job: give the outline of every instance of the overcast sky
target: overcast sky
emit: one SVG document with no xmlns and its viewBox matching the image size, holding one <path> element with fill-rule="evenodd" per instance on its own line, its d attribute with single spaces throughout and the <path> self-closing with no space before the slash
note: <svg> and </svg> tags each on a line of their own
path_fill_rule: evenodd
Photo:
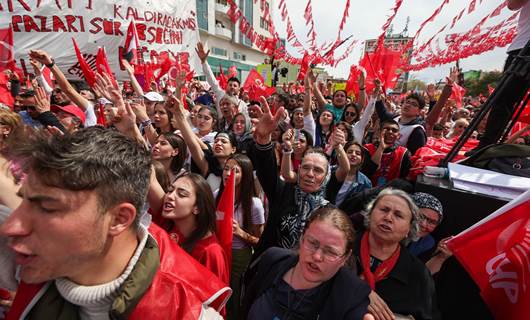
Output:
<svg viewBox="0 0 530 320">
<path fill-rule="evenodd" d="M 343 39 L 353 34 L 353 38 L 360 40 L 351 55 L 342 62 L 334 69 L 327 68 L 329 72 L 335 76 L 346 78 L 350 65 L 358 63 L 363 49 L 362 40 L 376 38 L 382 31 L 382 27 L 386 20 L 390 16 L 395 0 L 351 0 L 351 5 L 347 22 L 343 32 Z M 312 0 L 313 16 L 315 22 L 317 37 L 317 44 L 333 41 L 336 37 L 346 0 Z M 402 31 L 405 26 L 407 17 L 410 17 L 408 36 L 413 36 L 421 25 L 444 0 L 404 0 L 402 5 L 393 21 L 393 29 L 395 33 Z M 476 10 L 470 14 L 466 11 L 461 20 L 448 32 L 449 26 L 440 36 L 440 45 L 443 49 L 444 41 L 446 33 L 463 32 L 467 31 L 505 0 L 481 0 L 476 2 Z M 426 41 L 463 9 L 468 7 L 471 0 L 451 0 L 436 18 L 423 29 L 415 43 L 420 45 Z M 501 70 L 506 56 L 506 47 L 461 60 L 460 64 L 464 71 L 471 70 Z M 306 35 L 308 30 L 303 17 L 304 10 L 307 4 L 307 0 L 286 0 L 287 6 L 295 32 L 301 42 L 307 41 Z M 428 68 L 412 74 L 415 78 L 430 82 L 443 79 L 448 73 L 449 68 L 455 63 L 432 68 Z M 281 21 L 279 12 L 276 7 L 273 15 L 275 25 L 281 37 L 286 37 L 285 23 Z M 494 25 L 513 14 L 506 8 L 502 11 L 501 15 L 487 22 L 485 26 Z M 288 49 L 292 56 L 300 57 L 293 48 Z M 344 48 L 339 48 L 336 53 L 336 57 L 341 55 Z M 279 0 L 275 0 L 275 6 L 279 4 Z"/>
</svg>

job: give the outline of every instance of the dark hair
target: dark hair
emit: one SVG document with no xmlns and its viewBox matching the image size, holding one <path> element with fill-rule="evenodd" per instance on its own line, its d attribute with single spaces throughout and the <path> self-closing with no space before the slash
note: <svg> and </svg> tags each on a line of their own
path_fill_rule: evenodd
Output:
<svg viewBox="0 0 530 320">
<path fill-rule="evenodd" d="M 227 81 L 227 83 L 234 82 L 236 82 L 240 85 L 241 84 L 240 81 L 237 77 L 230 77 Z"/>
<path fill-rule="evenodd" d="M 385 124 L 390 124 L 395 125 L 399 128 L 400 128 L 399 124 L 396 120 L 392 119 L 387 119 L 382 121 L 381 120 L 380 125 L 381 130 Z"/>
<path fill-rule="evenodd" d="M 433 125 L 433 129 L 431 130 L 441 131 L 445 128 L 444 127 L 441 123 L 437 123 Z"/>
<path fill-rule="evenodd" d="M 153 107 L 153 110 L 158 106 L 162 107 L 165 111 L 168 117 L 168 124 L 170 128 L 171 131 L 169 132 L 174 132 L 176 129 L 173 125 L 171 121 L 172 121 L 173 116 L 172 112 L 168 109 L 167 109 L 163 103 L 155 103 Z M 156 130 L 159 134 L 163 133 L 161 128 L 155 127 Z"/>
<path fill-rule="evenodd" d="M 236 204 L 238 203 L 242 206 L 243 214 L 243 223 L 242 228 L 247 231 L 250 229 L 252 214 L 252 198 L 257 194 L 255 188 L 252 161 L 245 155 L 236 153 L 227 158 L 225 165 L 226 166 L 227 162 L 232 159 L 241 167 L 241 181 L 239 187 L 235 186 L 240 189 L 240 199 L 235 199 Z M 222 180 L 216 199 L 216 204 L 218 204 L 224 189 L 224 183 Z"/>
<path fill-rule="evenodd" d="M 196 201 L 195 205 L 198 209 L 198 213 L 196 217 L 196 228 L 181 246 L 190 254 L 197 242 L 203 238 L 210 232 L 215 234 L 216 230 L 216 209 L 212 191 L 207 181 L 203 177 L 198 174 L 192 173 L 187 173 L 179 177 L 175 180 L 186 178 L 190 180 L 195 192 Z"/>
<path fill-rule="evenodd" d="M 234 133 L 230 131 L 220 131 L 215 135 L 214 140 L 221 134 L 223 134 L 227 135 L 231 144 L 234 148 L 237 148 L 237 141 L 236 137 Z"/>
<path fill-rule="evenodd" d="M 339 92 L 343 92 L 347 98 L 348 96 L 348 95 L 346 91 L 341 89 L 337 90 L 333 93 L 333 94 L 332 98 L 336 97 L 334 96 Z"/>
<path fill-rule="evenodd" d="M 353 138 L 353 132 L 352 125 L 345 121 L 340 121 L 339 123 L 335 124 L 335 128 L 340 125 L 342 125 L 346 127 L 347 134 L 346 141 L 347 142 L 351 141 Z"/>
<path fill-rule="evenodd" d="M 360 109 L 359 105 L 355 103 L 352 103 L 345 106 L 344 111 L 342 115 L 341 121 L 345 121 L 346 123 L 346 116 L 345 114 L 348 108 L 350 107 L 354 108 L 356 112 L 356 116 L 353 121 L 355 122 L 359 121 L 360 117 Z"/>
<path fill-rule="evenodd" d="M 136 210 L 136 216 L 134 226 L 138 226 L 140 215 L 143 209 L 148 190 L 151 170 L 151 158 L 150 153 L 145 147 L 116 131 L 94 126 L 76 131 L 70 134 L 60 135 L 55 135 L 50 138 L 43 133 L 35 131 L 27 135 L 26 139 L 18 140 L 10 151 L 10 155 L 20 162 L 25 173 L 31 172 L 36 175 L 44 185 L 75 191 L 95 191 L 98 199 L 98 210 L 103 213 L 114 206 L 124 202 L 133 204 Z"/>
<path fill-rule="evenodd" d="M 422 96 L 417 93 L 411 93 L 405 98 L 408 99 L 414 99 L 418 102 L 420 110 L 421 108 L 422 110 L 425 106 L 425 100 Z"/>
<path fill-rule="evenodd" d="M 170 169 L 174 174 L 178 174 L 181 170 L 187 158 L 188 154 L 187 150 L 187 146 L 184 140 L 181 136 L 173 133 L 164 133 L 162 134 L 165 138 L 174 149 L 178 149 L 178 154 L 172 158 L 170 165 Z"/>
<path fill-rule="evenodd" d="M 155 173 L 156 178 L 158 182 L 166 194 L 170 189 L 171 187 L 170 179 L 166 171 L 164 166 L 160 161 L 154 160 L 153 159 L 152 163 Z"/>
<path fill-rule="evenodd" d="M 217 131 L 218 118 L 218 114 L 216 109 L 212 107 L 208 106 L 202 106 L 198 111 L 197 113 L 199 113 L 205 110 L 209 111 L 210 115 L 211 116 L 213 120 L 212 127 L 212 131 Z"/>
<path fill-rule="evenodd" d="M 287 95 L 285 94 L 277 94 L 277 95 L 280 100 L 282 104 L 283 102 L 283 106 L 287 107 L 289 103 L 289 99 Z"/>
<path fill-rule="evenodd" d="M 347 151 L 351 146 L 355 145 L 359 147 L 361 151 L 361 161 L 360 165 L 361 167 L 364 162 L 365 158 L 365 154 L 364 150 L 365 150 L 363 146 L 357 142 L 353 140 L 348 142 L 347 142 L 344 147 L 344 151 L 347 152 Z"/>
</svg>

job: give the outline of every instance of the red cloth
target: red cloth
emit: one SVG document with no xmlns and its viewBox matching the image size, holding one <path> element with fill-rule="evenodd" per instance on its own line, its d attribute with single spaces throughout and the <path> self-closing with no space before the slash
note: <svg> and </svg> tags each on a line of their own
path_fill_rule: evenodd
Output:
<svg viewBox="0 0 530 320">
<path fill-rule="evenodd" d="M 196 243 L 190 255 L 193 257 L 214 274 L 218 276 L 224 283 L 228 285 L 230 280 L 230 276 L 229 261 L 226 256 L 223 248 L 217 238 L 213 233 L 211 236 L 200 240 Z"/>
<path fill-rule="evenodd" d="M 380 177 L 384 177 L 386 182 L 400 177 L 401 165 L 404 156 L 407 150 L 406 147 L 398 146 L 393 152 L 383 153 L 381 160 L 381 165 L 376 171 L 370 178 L 373 186 L 379 186 L 378 181 Z M 365 146 L 372 157 L 378 147 L 373 144 L 366 144 Z"/>
<path fill-rule="evenodd" d="M 230 271 L 232 256 L 233 226 L 235 199 L 235 175 L 233 170 L 231 170 L 230 175 L 222 193 L 216 211 L 216 232 L 220 244 L 226 255 L 228 263 L 228 268 Z"/>
<path fill-rule="evenodd" d="M 202 304 L 211 299 L 210 306 L 219 311 L 226 302 L 229 290 L 212 299 L 214 295 L 227 288 L 216 276 L 200 264 L 169 238 L 166 232 L 154 224 L 151 224 L 148 230 L 156 241 L 160 251 L 160 266 L 150 286 L 128 318 L 132 320 L 153 318 L 165 320 L 176 319 L 198 319 L 201 312 Z M 15 299 L 6 319 L 19 319 L 31 300 L 35 298 L 39 291 L 43 288 L 44 284 L 31 285 L 23 282 L 19 286 Z"/>
<path fill-rule="evenodd" d="M 228 78 L 224 75 L 223 70 L 221 65 L 219 65 L 219 68 L 220 72 L 218 76 L 216 78 L 218 82 L 220 87 L 224 90 L 226 90 L 228 83 Z"/>
<path fill-rule="evenodd" d="M 454 99 L 456 103 L 457 107 L 461 108 L 462 107 L 462 103 L 463 97 L 466 91 L 465 89 L 456 83 L 454 83 L 452 87 L 452 92 L 450 98 Z"/>
<path fill-rule="evenodd" d="M 7 84 L 9 81 L 4 73 L 0 71 L 0 103 L 2 103 L 8 106 L 12 109 L 13 109 L 14 103 L 14 99 L 9 89 L 7 88 Z"/>
<path fill-rule="evenodd" d="M 511 320 L 528 318 L 528 304 L 530 300 L 530 291 L 528 287 L 530 282 L 530 214 L 530 190 L 520 197 L 504 206 L 472 227 L 464 231 L 449 241 L 447 245 L 477 284 L 480 289 L 482 297 L 494 315 L 496 319 L 502 319 Z"/>
<path fill-rule="evenodd" d="M 360 65 L 367 71 L 366 82 L 366 89 L 368 93 L 375 87 L 374 80 L 379 78 L 385 88 L 393 88 L 398 80 L 398 74 L 396 73 L 401 61 L 402 52 L 398 50 L 394 50 L 386 47 L 380 47 L 377 52 L 371 53 L 366 53 L 360 63 Z"/>
<path fill-rule="evenodd" d="M 360 67 L 356 65 L 352 65 L 350 68 L 350 71 L 348 79 L 346 83 L 346 87 L 345 89 L 347 93 L 349 96 L 353 95 L 358 96 L 359 92 L 359 88 L 358 81 L 359 76 L 362 71 Z"/>
<path fill-rule="evenodd" d="M 87 82 L 90 87 L 93 87 L 95 83 L 95 74 L 94 72 L 85 60 L 82 54 L 79 49 L 77 44 L 74 38 L 72 38 L 73 43 L 77 58 L 81 69 Z"/>
<path fill-rule="evenodd" d="M 98 50 L 96 57 L 96 68 L 97 72 L 101 74 L 105 73 L 109 76 L 112 83 L 117 89 L 118 85 L 113 73 L 108 63 L 108 60 L 106 54 L 105 49 L 100 47 Z"/>
<path fill-rule="evenodd" d="M 398 244 L 397 248 L 390 258 L 384 261 L 378 266 L 374 272 L 371 271 L 370 266 L 370 257 L 369 236 L 369 232 L 365 232 L 362 237 L 361 241 L 360 254 L 361 262 L 363 269 L 363 274 L 364 278 L 368 283 L 373 291 L 375 288 L 375 283 L 386 278 L 387 275 L 391 272 L 398 260 L 400 253 L 400 245 Z"/>
<path fill-rule="evenodd" d="M 10 23 L 7 29 L 0 29 L 0 70 L 5 69 L 3 68 L 13 70 L 15 66 L 14 49 L 14 38 L 13 33 L 12 26 Z"/>
<path fill-rule="evenodd" d="M 300 69 L 297 77 L 297 81 L 305 80 L 304 79 L 310 64 L 310 60 L 311 58 L 307 51 L 306 51 L 301 61 Z"/>
<path fill-rule="evenodd" d="M 252 69 L 246 79 L 243 85 L 243 90 L 249 92 L 249 96 L 250 100 L 260 101 L 258 99 L 262 96 L 268 97 L 269 96 L 276 92 L 276 88 L 269 87 L 264 84 L 264 80 L 261 74 L 260 74 L 254 69 Z"/>
<path fill-rule="evenodd" d="M 138 57 L 137 51 L 139 48 L 139 40 L 137 32 L 134 21 L 132 19 L 128 27 L 126 35 L 125 42 L 123 47 L 124 52 L 124 56 L 128 58 L 130 64 L 135 66 L 138 62 Z"/>
</svg>

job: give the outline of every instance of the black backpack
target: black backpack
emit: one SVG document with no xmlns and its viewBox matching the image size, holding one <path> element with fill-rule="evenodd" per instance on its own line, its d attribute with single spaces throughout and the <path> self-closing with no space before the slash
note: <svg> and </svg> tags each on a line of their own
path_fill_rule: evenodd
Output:
<svg viewBox="0 0 530 320">
<path fill-rule="evenodd" d="M 523 177 L 530 178 L 530 146 L 515 144 L 498 144 L 487 146 L 478 151 L 467 159 L 460 163 L 469 166 L 493 171 L 505 174 Z"/>
</svg>

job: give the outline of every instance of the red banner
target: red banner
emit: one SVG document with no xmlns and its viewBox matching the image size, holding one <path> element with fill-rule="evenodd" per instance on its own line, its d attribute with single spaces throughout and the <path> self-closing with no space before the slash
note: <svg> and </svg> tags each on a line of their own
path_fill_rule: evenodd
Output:
<svg viewBox="0 0 530 320">
<path fill-rule="evenodd" d="M 216 216 L 216 235 L 220 244 L 225 252 L 229 266 L 231 269 L 232 253 L 233 229 L 233 223 L 235 200 L 235 175 L 233 170 L 232 170 L 225 186 L 217 207 Z"/>
<path fill-rule="evenodd" d="M 448 242 L 448 246 L 479 287 L 481 291 L 481 295 L 494 315 L 496 319 L 516 320 L 528 318 L 528 304 L 530 300 L 530 214 L 530 191 L 527 191 L 483 220 L 455 237 Z"/>
</svg>

